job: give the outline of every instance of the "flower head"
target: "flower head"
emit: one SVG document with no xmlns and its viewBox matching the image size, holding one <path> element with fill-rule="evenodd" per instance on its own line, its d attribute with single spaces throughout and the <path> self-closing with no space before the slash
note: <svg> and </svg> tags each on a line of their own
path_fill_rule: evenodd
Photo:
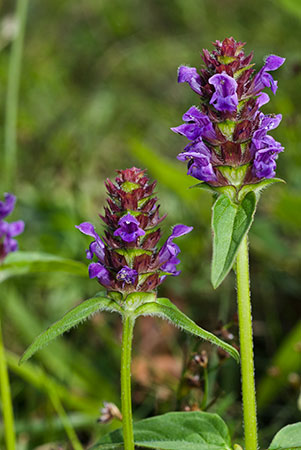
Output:
<svg viewBox="0 0 301 450">
<path fill-rule="evenodd" d="M 13 211 L 16 200 L 16 197 L 12 194 L 7 193 L 4 195 L 5 199 L 4 202 L 0 201 L 0 262 L 11 252 L 18 250 L 18 243 L 14 238 L 23 232 L 24 228 L 24 222 L 21 220 L 9 223 L 2 219 L 7 216 Z"/>
<path fill-rule="evenodd" d="M 231 185 L 232 181 L 231 176 L 227 177 L 226 167 L 230 167 L 230 171 L 243 165 L 244 170 L 240 170 L 241 179 L 234 189 L 240 189 L 244 184 L 257 183 L 264 178 L 269 178 L 275 175 L 276 162 L 279 152 L 284 149 L 268 133 L 279 125 L 282 115 L 265 115 L 259 110 L 263 105 L 269 102 L 269 95 L 261 90 L 269 87 L 275 95 L 277 88 L 277 84 L 270 72 L 275 71 L 284 63 L 285 59 L 275 55 L 271 55 L 266 58 L 264 65 L 256 75 L 252 62 L 253 55 L 244 55 L 244 43 L 236 41 L 232 38 L 228 38 L 221 42 L 217 40 L 214 44 L 215 48 L 212 52 L 203 49 L 203 59 L 205 66 L 199 72 L 196 68 L 181 66 L 178 73 L 178 82 L 187 82 L 194 91 L 199 95 L 200 103 L 200 108 L 193 106 L 183 115 L 184 124 L 170 129 L 175 132 L 186 137 L 190 142 L 178 156 L 178 160 L 188 162 L 188 174 L 215 187 Z"/>
<path fill-rule="evenodd" d="M 153 193 L 156 183 L 150 183 L 144 172 L 136 168 L 119 171 L 114 183 L 107 179 L 106 185 L 109 197 L 104 216 L 100 216 L 105 224 L 104 236 L 100 237 L 91 223 L 84 222 L 76 227 L 84 234 L 94 238 L 86 252 L 88 259 L 96 259 L 89 266 L 89 278 L 94 278 L 109 291 L 117 291 L 123 294 L 137 291 L 152 292 L 163 280 L 167 274 L 175 276 L 180 273 L 176 266 L 181 262 L 176 258 L 180 251 L 179 247 L 172 240 L 186 234 L 193 229 L 184 225 L 176 225 L 173 229 L 172 233 L 161 249 L 157 246 L 161 236 L 160 224 L 165 217 L 160 217 L 156 198 Z"/>
</svg>

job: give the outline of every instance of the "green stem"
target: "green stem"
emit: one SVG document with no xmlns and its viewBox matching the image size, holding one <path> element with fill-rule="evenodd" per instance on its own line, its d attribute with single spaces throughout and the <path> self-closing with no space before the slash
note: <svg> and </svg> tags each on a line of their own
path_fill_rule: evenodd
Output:
<svg viewBox="0 0 301 450">
<path fill-rule="evenodd" d="M 13 410 L 10 390 L 9 377 L 7 368 L 5 351 L 3 343 L 1 324 L 0 320 L 0 384 L 2 404 L 2 408 L 4 423 L 5 434 L 6 448 L 8 450 L 15 450 L 16 447 L 15 442 L 14 419 L 13 414 Z"/>
<path fill-rule="evenodd" d="M 17 145 L 17 122 L 18 102 L 20 78 L 24 36 L 28 4 L 28 0 L 18 0 L 16 8 L 17 34 L 13 42 L 9 61 L 8 82 L 6 100 L 4 132 L 4 169 L 5 185 L 7 189 L 11 188 L 15 180 Z"/>
<path fill-rule="evenodd" d="M 245 441 L 245 446 L 246 450 L 257 450 L 258 446 L 257 431 L 256 406 L 254 367 L 253 342 L 251 309 L 250 290 L 249 268 L 248 247 L 247 237 L 245 237 L 242 242 L 238 251 L 236 272 L 237 278 L 237 287 L 238 309 L 240 337 L 241 361 L 242 389 Z"/>
<path fill-rule="evenodd" d="M 124 450 L 134 450 L 134 442 L 133 427 L 132 414 L 131 391 L 131 356 L 133 333 L 135 319 L 130 315 L 125 314 L 123 318 L 122 346 L 121 363 L 121 397 L 123 424 Z"/>
</svg>

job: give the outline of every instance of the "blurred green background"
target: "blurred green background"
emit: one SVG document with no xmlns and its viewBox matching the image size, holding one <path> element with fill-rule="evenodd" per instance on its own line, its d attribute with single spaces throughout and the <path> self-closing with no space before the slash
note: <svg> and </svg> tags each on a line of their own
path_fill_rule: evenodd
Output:
<svg viewBox="0 0 301 450">
<path fill-rule="evenodd" d="M 259 70 L 266 55 L 272 53 L 288 58 L 276 75 L 280 85 L 277 94 L 264 109 L 265 113 L 283 113 L 283 122 L 272 135 L 284 144 L 285 152 L 279 157 L 277 175 L 286 180 L 287 184 L 273 186 L 263 193 L 250 239 L 252 290 L 261 446 L 265 449 L 278 428 L 300 419 L 300 349 L 301 333 L 300 328 L 301 124 L 300 106 L 301 102 L 301 6 L 299 0 L 255 0 L 251 2 L 228 0 L 78 0 L 30 0 L 26 27 L 19 99 L 17 173 L 12 190 L 19 198 L 13 219 L 24 218 L 27 228 L 19 240 L 22 250 L 47 252 L 83 261 L 88 241 L 73 226 L 87 219 L 101 226 L 97 214 L 102 211 L 105 199 L 104 181 L 106 177 L 115 177 L 115 169 L 136 166 L 148 169 L 149 175 L 157 180 L 162 213 L 169 213 L 165 223 L 166 236 L 174 222 L 195 226 L 192 234 L 181 241 L 182 276 L 175 278 L 170 277 L 160 289 L 161 296 L 169 296 L 201 326 L 214 331 L 220 326 L 219 321 L 235 323 L 230 330 L 237 343 L 236 306 L 233 273 L 215 293 L 210 284 L 211 231 L 210 226 L 211 194 L 187 189 L 195 181 L 185 176 L 185 166 L 176 160 L 186 141 L 169 130 L 180 123 L 182 114 L 199 99 L 186 85 L 177 85 L 177 69 L 180 63 L 200 67 L 200 52 L 203 47 L 211 49 L 211 41 L 231 36 L 247 43 L 246 52 L 254 51 L 254 62 Z M 96 422 L 103 400 L 119 402 L 119 359 L 120 319 L 107 315 L 97 316 L 37 354 L 32 363 L 17 368 L 17 358 L 39 332 L 82 299 L 87 298 L 100 289 L 95 281 L 64 274 L 44 274 L 7 281 L 1 287 L 1 313 L 4 318 L 5 341 L 10 352 L 9 363 L 20 449 L 70 448 L 64 427 L 51 399 L 52 389 L 56 391 L 83 445 L 87 445 L 112 428 L 119 426 L 117 420 L 108 426 Z M 202 393 L 202 385 L 185 389 L 185 398 L 180 399 L 178 386 L 182 370 L 192 352 L 208 349 L 211 369 L 209 411 L 219 412 L 229 424 L 234 440 L 242 442 L 239 368 L 228 359 L 222 365 L 215 351 L 181 335 L 167 325 L 151 319 L 140 319 L 136 331 L 133 370 L 133 391 L 135 418 L 141 418 L 186 406 L 194 407 Z M 15 25 L 15 1 L 10 1 L 1 6 L 0 39 L 0 80 L 1 124 L 5 119 L 5 103 L 9 60 Z M 1 192 L 5 192 L 2 153 L 1 158 Z M 1 143 L 5 137 L 1 126 Z"/>
</svg>

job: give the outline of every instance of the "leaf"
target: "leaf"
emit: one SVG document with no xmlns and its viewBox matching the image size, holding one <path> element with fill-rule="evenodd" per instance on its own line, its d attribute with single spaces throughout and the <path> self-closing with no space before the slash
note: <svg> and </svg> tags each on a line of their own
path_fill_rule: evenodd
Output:
<svg viewBox="0 0 301 450">
<path fill-rule="evenodd" d="M 0 267 L 0 282 L 8 278 L 31 273 L 48 272 L 57 272 L 59 271 L 81 276 L 87 276 L 87 266 L 80 262 L 45 253 L 25 252 L 17 251 L 19 252 L 10 253 L 6 258 L 4 262 Z"/>
<path fill-rule="evenodd" d="M 301 450 L 301 422 L 299 422 L 294 424 L 286 426 L 277 433 L 273 439 L 268 449 L 269 450 Z"/>
<path fill-rule="evenodd" d="M 204 412 L 173 412 L 150 418 L 134 423 L 134 430 L 135 444 L 140 447 L 146 448 L 166 450 L 228 450 L 232 449 L 229 431 L 226 425 L 218 415 Z M 114 450 L 123 448 L 123 443 L 122 430 L 119 429 L 102 438 L 91 450 Z"/>
<path fill-rule="evenodd" d="M 24 353 L 19 362 L 22 363 L 29 359 L 33 354 L 42 348 L 55 338 L 82 322 L 98 311 L 111 311 L 120 312 L 118 304 L 110 298 L 99 296 L 84 301 L 64 315 L 63 317 L 48 328 L 37 337 Z"/>
<path fill-rule="evenodd" d="M 244 185 L 240 190 L 238 196 L 238 200 L 241 201 L 246 195 L 248 193 L 252 191 L 258 193 L 270 185 L 276 183 L 285 183 L 285 181 L 279 178 L 271 178 L 269 179 L 265 179 L 257 183 Z"/>
<path fill-rule="evenodd" d="M 256 208 L 256 197 L 254 192 L 249 192 L 244 198 L 240 204 L 235 204 L 225 195 L 220 195 L 213 207 L 212 221 L 213 237 L 213 256 L 211 270 L 211 280 L 214 288 L 218 287 L 227 275 L 232 267 L 238 250 L 242 240 L 249 230 L 253 219 Z"/>
<path fill-rule="evenodd" d="M 182 312 L 167 298 L 158 298 L 156 302 L 144 304 L 135 310 L 136 317 L 143 315 L 157 316 L 166 319 L 178 327 L 185 331 L 210 342 L 222 348 L 227 352 L 238 362 L 240 359 L 238 351 L 229 344 L 225 343 L 213 334 L 203 329 L 196 324 Z"/>
</svg>

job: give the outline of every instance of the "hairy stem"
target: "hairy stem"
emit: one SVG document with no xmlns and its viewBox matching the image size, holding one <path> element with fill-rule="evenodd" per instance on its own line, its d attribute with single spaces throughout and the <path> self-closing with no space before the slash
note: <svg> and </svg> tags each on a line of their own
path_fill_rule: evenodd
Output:
<svg viewBox="0 0 301 450">
<path fill-rule="evenodd" d="M 17 145 L 17 122 L 18 102 L 20 78 L 24 36 L 27 13 L 28 5 L 28 0 L 18 0 L 16 8 L 17 33 L 12 45 L 9 63 L 8 81 L 6 99 L 4 134 L 4 173 L 6 189 L 10 189 L 15 180 Z"/>
<path fill-rule="evenodd" d="M 134 443 L 133 426 L 132 413 L 131 390 L 131 357 L 132 347 L 133 331 L 135 319 L 131 316 L 125 314 L 123 318 L 122 346 L 121 363 L 121 399 L 123 423 L 124 450 L 134 450 Z"/>
<path fill-rule="evenodd" d="M 245 237 L 242 242 L 238 252 L 236 273 L 237 277 L 237 287 L 238 309 L 240 337 L 241 361 L 242 389 L 244 423 L 245 445 L 245 450 L 257 450 L 258 446 L 257 430 L 256 407 L 255 380 L 253 346 L 252 320 L 251 309 L 249 268 L 248 245 L 247 237 Z"/>
<path fill-rule="evenodd" d="M 15 441 L 15 437 L 14 422 L 13 411 L 8 373 L 6 359 L 5 351 L 3 343 L 2 331 L 1 326 L 1 320 L 0 323 L 0 383 L 2 406 L 2 410 L 4 422 L 5 437 L 6 447 L 7 450 L 15 450 L 16 446 Z"/>
</svg>

